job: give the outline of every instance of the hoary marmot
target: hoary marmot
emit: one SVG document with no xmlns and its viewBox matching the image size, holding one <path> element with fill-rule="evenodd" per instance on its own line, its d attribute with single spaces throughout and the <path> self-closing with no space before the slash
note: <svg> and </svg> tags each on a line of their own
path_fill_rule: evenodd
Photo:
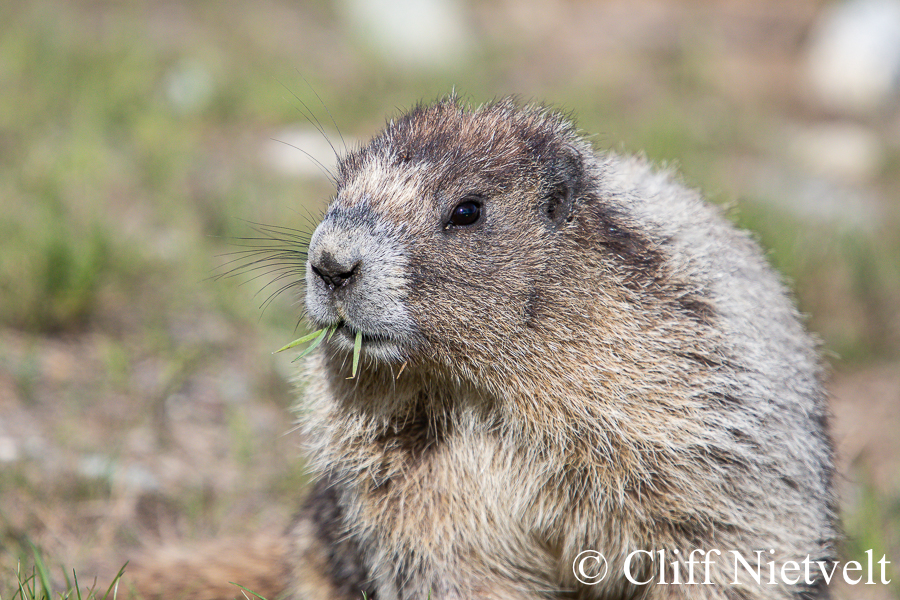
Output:
<svg viewBox="0 0 900 600">
<path fill-rule="evenodd" d="M 826 403 L 816 349 L 784 287 L 751 237 L 735 228 L 695 192 L 640 159 L 595 152 L 559 112 L 503 100 L 472 109 L 451 98 L 414 108 L 337 163 L 337 192 L 309 243 L 306 279 L 307 319 L 315 327 L 335 330 L 307 359 L 300 417 L 311 468 L 318 479 L 286 538 L 289 598 L 407 600 L 568 598 L 805 599 L 829 597 L 818 570 L 794 583 L 768 583 L 769 562 L 833 560 L 836 529 Z M 761 558 L 765 580 L 759 585 L 733 557 L 736 552 L 752 566 Z M 354 341 L 361 332 L 361 361 L 353 375 Z"/>
</svg>

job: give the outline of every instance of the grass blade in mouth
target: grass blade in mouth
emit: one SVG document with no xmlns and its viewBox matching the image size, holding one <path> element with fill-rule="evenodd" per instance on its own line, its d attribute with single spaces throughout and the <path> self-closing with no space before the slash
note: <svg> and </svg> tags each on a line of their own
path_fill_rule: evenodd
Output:
<svg viewBox="0 0 900 600">
<path fill-rule="evenodd" d="M 303 350 L 292 362 L 294 362 L 304 357 L 314 350 L 326 337 L 329 333 L 333 334 L 337 326 L 332 326 L 318 330 L 300 338 L 286 345 L 275 352 L 276 353 L 289 349 L 306 342 L 313 341 L 313 343 Z"/>
<path fill-rule="evenodd" d="M 291 342 L 274 352 L 278 353 L 295 347 L 301 344 L 312 341 L 312 343 L 301 352 L 292 362 L 304 357 L 310 353 L 327 338 L 330 338 L 334 334 L 338 327 L 336 324 L 325 328 L 320 329 Z M 355 338 L 351 379 L 355 378 L 358 368 L 359 361 L 361 353 L 362 339 L 362 332 L 358 331 Z"/>
<path fill-rule="evenodd" d="M 300 338 L 289 343 L 274 352 L 275 353 L 279 353 L 292 348 L 296 346 L 310 341 L 318 337 L 323 333 L 334 329 L 330 327 L 331 328 L 325 328 L 318 330 Z"/>
<path fill-rule="evenodd" d="M 357 372 L 358 365 L 361 352 L 362 338 L 362 332 L 358 331 L 356 335 L 354 346 L 353 359 L 351 379 L 354 378 Z"/>
</svg>

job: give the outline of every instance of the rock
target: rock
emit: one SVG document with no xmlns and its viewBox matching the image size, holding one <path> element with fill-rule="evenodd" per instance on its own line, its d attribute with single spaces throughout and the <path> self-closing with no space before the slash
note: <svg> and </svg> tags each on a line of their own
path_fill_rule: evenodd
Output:
<svg viewBox="0 0 900 600">
<path fill-rule="evenodd" d="M 794 215 L 803 221 L 816 222 L 830 225 L 842 231 L 860 231 L 869 232 L 875 230 L 881 221 L 880 199 L 874 193 L 862 186 L 836 182 L 820 176 L 815 176 L 796 168 L 791 168 L 779 163 L 757 165 L 749 187 L 754 190 L 755 197 Z"/>
<path fill-rule="evenodd" d="M 465 17 L 462 5 L 458 0 L 343 0 L 340 4 L 345 17 L 354 31 L 379 54 L 393 65 L 413 70 L 426 70 L 453 67 L 463 62 L 475 42 L 465 24 Z"/>
<path fill-rule="evenodd" d="M 0 463 L 4 463 L 15 462 L 19 457 L 18 447 L 15 440 L 13 438 L 5 436 L 0 436 Z"/>
<path fill-rule="evenodd" d="M 876 133 L 868 127 L 849 122 L 819 123 L 818 124 L 795 128 L 789 132 L 788 148 L 794 160 L 813 174 L 839 181 L 854 183 L 865 183 L 876 177 L 885 160 L 885 150 L 884 145 Z"/>
<path fill-rule="evenodd" d="M 192 114 L 199 113 L 209 105 L 215 91 L 214 81 L 211 72 L 201 63 L 197 61 L 183 61 L 170 70 L 165 76 L 165 96 L 173 110 L 180 114 Z"/>
<path fill-rule="evenodd" d="M 868 114 L 896 101 L 900 90 L 900 0 L 850 0 L 834 4 L 822 16 L 811 32 L 807 66 L 809 78 L 822 103 L 829 108 L 854 114 Z"/>
</svg>

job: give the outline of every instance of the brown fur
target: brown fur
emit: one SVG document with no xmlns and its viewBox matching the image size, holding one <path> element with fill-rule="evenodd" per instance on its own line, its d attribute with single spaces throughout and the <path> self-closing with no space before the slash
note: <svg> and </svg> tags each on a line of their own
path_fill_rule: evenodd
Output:
<svg viewBox="0 0 900 600">
<path fill-rule="evenodd" d="M 831 559 L 836 534 L 831 487 L 832 458 L 817 354 L 778 278 L 764 262 L 756 245 L 692 192 L 640 160 L 594 153 L 559 113 L 503 101 L 472 110 L 451 99 L 412 110 L 339 163 L 337 193 L 309 246 L 307 309 L 312 324 L 340 329 L 306 364 L 307 387 L 300 415 L 312 468 L 322 479 L 289 534 L 292 596 L 298 598 L 445 598 L 824 598 L 823 585 L 729 585 L 735 574 L 728 560 L 719 561 L 712 585 L 632 585 L 621 576 L 621 561 L 632 550 L 690 549 L 774 550 L 773 560 Z M 573 559 L 587 548 L 602 551 L 615 572 L 597 586 L 581 585 L 572 572 Z M 483 215 L 471 226 L 453 226 L 449 217 L 462 202 L 477 202 Z M 358 330 L 365 334 L 360 372 L 350 379 L 351 345 Z"/>
</svg>

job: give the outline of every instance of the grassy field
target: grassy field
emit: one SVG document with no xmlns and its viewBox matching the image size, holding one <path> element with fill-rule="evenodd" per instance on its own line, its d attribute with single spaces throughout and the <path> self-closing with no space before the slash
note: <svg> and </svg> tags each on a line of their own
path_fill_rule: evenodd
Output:
<svg viewBox="0 0 900 600">
<path fill-rule="evenodd" d="M 265 236 L 259 223 L 309 232 L 333 190 L 304 151 L 328 163 L 330 150 L 310 122 L 320 122 L 333 145 L 365 139 L 398 110 L 455 90 L 477 103 L 510 93 L 571 110 L 598 148 L 644 153 L 661 164 L 673 166 L 761 240 L 792 285 L 833 366 L 835 433 L 841 454 L 846 557 L 859 557 L 869 547 L 900 561 L 900 215 L 900 112 L 896 107 L 852 120 L 876 136 L 881 158 L 865 175 L 847 179 L 818 173 L 791 150 L 799 132 L 840 117 L 816 105 L 802 84 L 803 43 L 822 3 L 804 0 L 788 11 L 775 2 L 649 3 L 634 11 L 617 2 L 487 3 L 462 7 L 466 49 L 450 64 L 400 65 L 354 26 L 348 11 L 324 2 L 215 3 L 209 2 L 123 3 L 49 0 L 0 5 L 0 567 L 0 598 L 14 597 L 18 564 L 31 574 L 31 542 L 42 549 L 54 584 L 64 588 L 63 566 L 107 586 L 126 559 L 148 547 L 221 536 L 240 537 L 284 527 L 306 482 L 288 411 L 295 395 L 290 353 L 270 354 L 300 334 L 298 299 L 266 270 L 228 275 L 249 237 Z M 862 591 L 876 598 L 900 597 L 899 569 L 893 587 Z M 812 196 L 812 209 L 796 202 Z"/>
</svg>

